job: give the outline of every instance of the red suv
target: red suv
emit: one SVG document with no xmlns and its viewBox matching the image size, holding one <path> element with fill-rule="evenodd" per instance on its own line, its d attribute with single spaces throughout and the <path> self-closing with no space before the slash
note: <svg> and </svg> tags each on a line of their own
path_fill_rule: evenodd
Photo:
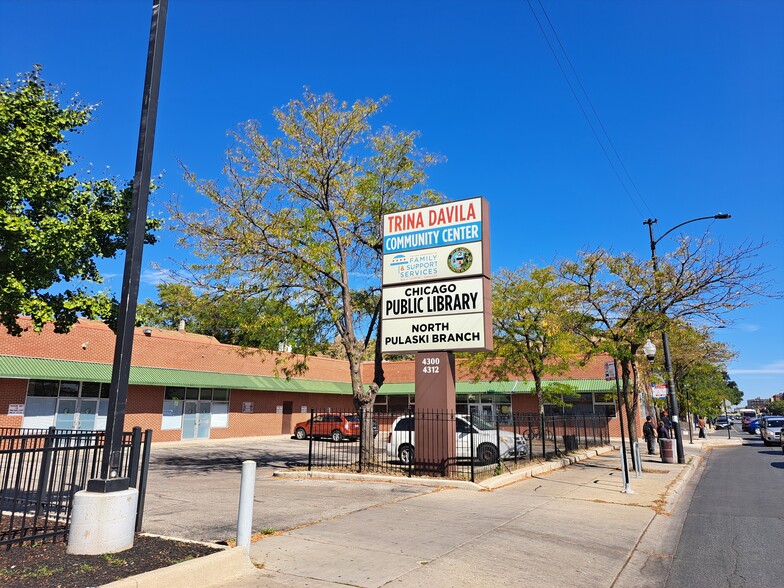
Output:
<svg viewBox="0 0 784 588">
<path fill-rule="evenodd" d="M 354 440 L 358 439 L 360 432 L 360 423 L 358 415 L 324 414 L 314 415 L 312 425 L 310 419 L 296 424 L 294 434 L 297 439 L 302 440 L 306 439 L 311 433 L 314 438 L 323 437 L 328 437 L 335 442 L 339 442 L 345 439 Z"/>
</svg>

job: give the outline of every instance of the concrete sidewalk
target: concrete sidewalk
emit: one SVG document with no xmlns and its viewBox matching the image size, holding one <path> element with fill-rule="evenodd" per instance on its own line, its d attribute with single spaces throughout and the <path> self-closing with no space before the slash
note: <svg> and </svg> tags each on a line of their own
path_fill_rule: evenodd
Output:
<svg viewBox="0 0 784 588">
<path fill-rule="evenodd" d="M 561 460 L 536 464 L 475 484 L 462 482 L 447 486 L 428 479 L 386 478 L 363 475 L 335 476 L 331 479 L 308 479 L 309 472 L 300 472 L 299 479 L 273 479 L 269 474 L 261 474 L 263 488 L 277 500 L 300 500 L 320 491 L 321 500 L 303 505 L 309 514 L 303 518 L 302 508 L 279 513 L 280 528 L 288 530 L 251 544 L 250 559 L 245 551 L 237 548 L 122 580 L 122 586 L 184 588 L 231 586 L 237 587 L 430 585 L 435 587 L 461 584 L 511 586 L 539 583 L 549 586 L 606 586 L 614 588 L 660 588 L 667 576 L 693 490 L 701 472 L 701 463 L 712 447 L 742 444 L 741 435 L 730 439 L 716 434 L 686 445 L 687 465 L 662 464 L 657 456 L 643 456 L 645 472 L 642 478 L 631 478 L 633 493 L 622 493 L 619 451 L 611 447 L 574 454 Z M 221 453 L 212 456 L 204 475 L 194 479 L 189 469 L 190 489 L 203 476 L 202 485 L 214 486 L 216 459 L 223 477 L 227 457 Z M 257 499 L 253 525 L 267 521 L 269 503 Z M 195 534 L 188 521 L 183 529 Z M 234 454 L 236 444 L 226 446 Z M 181 510 L 169 516 L 183 517 Z"/>
<path fill-rule="evenodd" d="M 618 451 L 587 459 L 563 469 L 506 485 L 498 478 L 492 479 L 503 486 L 491 492 L 449 488 L 358 511 L 262 539 L 251 545 L 250 558 L 261 569 L 232 582 L 232 586 L 381 586 L 389 584 L 405 586 L 437 586 L 491 584 L 497 586 L 543 585 L 552 586 L 634 586 L 655 585 L 656 577 L 650 578 L 651 563 L 665 565 L 676 549 L 682 521 L 677 514 L 678 499 L 688 488 L 688 483 L 704 457 L 703 445 L 739 444 L 740 440 L 711 439 L 685 446 L 688 464 L 662 464 L 657 456 L 643 456 L 645 472 L 642 478 L 632 478 L 632 494 L 623 493 Z"/>
</svg>

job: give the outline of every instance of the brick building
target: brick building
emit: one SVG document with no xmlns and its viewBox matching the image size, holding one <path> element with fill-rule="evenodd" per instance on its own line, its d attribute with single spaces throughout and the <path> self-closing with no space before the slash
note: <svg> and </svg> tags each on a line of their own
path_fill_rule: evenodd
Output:
<svg viewBox="0 0 784 588">
<path fill-rule="evenodd" d="M 295 423 L 306 418 L 311 409 L 322 411 L 353 411 L 348 364 L 342 360 L 319 357 L 307 357 L 307 369 L 299 376 L 288 379 L 281 374 L 302 358 L 288 353 L 244 349 L 220 343 L 211 337 L 179 331 L 136 328 L 125 422 L 126 430 L 136 426 L 152 429 L 155 441 L 290 434 Z M 29 330 L 18 337 L 0 333 L 0 427 L 105 429 L 115 334 L 100 322 L 80 320 L 68 334 L 55 334 L 50 324 L 40 334 Z M 475 382 L 458 364 L 457 405 L 459 412 L 473 411 L 486 417 L 503 419 L 512 413 L 537 412 L 532 380 L 520 379 L 503 382 Z M 606 357 L 597 357 L 585 366 L 577 367 L 558 380 L 576 387 L 576 394 L 568 399 L 571 408 L 547 406 L 546 411 L 607 416 L 613 435 L 618 435 L 614 382 L 605 381 L 603 368 Z M 414 405 L 414 363 L 406 361 L 385 363 L 385 381 L 374 407 L 375 412 L 394 412 Z M 362 365 L 366 382 L 372 381 L 373 363 Z"/>
</svg>

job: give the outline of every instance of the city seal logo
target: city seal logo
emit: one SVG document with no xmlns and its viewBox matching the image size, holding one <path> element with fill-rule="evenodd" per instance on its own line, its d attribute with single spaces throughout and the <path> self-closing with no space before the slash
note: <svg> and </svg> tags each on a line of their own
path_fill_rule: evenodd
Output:
<svg viewBox="0 0 784 588">
<path fill-rule="evenodd" d="M 464 247 L 458 247 L 450 252 L 447 259 L 447 264 L 450 270 L 455 273 L 463 273 L 471 267 L 473 259 L 472 251 Z"/>
</svg>

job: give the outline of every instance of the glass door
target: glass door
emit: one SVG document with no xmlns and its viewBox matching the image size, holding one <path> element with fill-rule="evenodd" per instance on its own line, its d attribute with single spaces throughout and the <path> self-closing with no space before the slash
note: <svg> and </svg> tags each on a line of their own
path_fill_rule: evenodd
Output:
<svg viewBox="0 0 784 588">
<path fill-rule="evenodd" d="M 55 422 L 55 427 L 58 429 L 74 429 L 77 417 L 77 398 L 60 398 L 58 404 Z"/>
<path fill-rule="evenodd" d="M 209 438 L 210 432 L 210 415 L 211 401 L 201 401 L 198 403 L 197 434 L 197 438 L 202 439 Z"/>
<path fill-rule="evenodd" d="M 198 409 L 199 402 L 197 401 L 186 400 L 183 405 L 182 430 L 182 438 L 183 440 L 196 438 L 197 429 Z"/>
<path fill-rule="evenodd" d="M 95 424 L 98 401 L 97 399 L 89 399 L 81 398 L 78 409 L 77 428 L 84 431 L 91 431 L 95 429 Z"/>
</svg>

